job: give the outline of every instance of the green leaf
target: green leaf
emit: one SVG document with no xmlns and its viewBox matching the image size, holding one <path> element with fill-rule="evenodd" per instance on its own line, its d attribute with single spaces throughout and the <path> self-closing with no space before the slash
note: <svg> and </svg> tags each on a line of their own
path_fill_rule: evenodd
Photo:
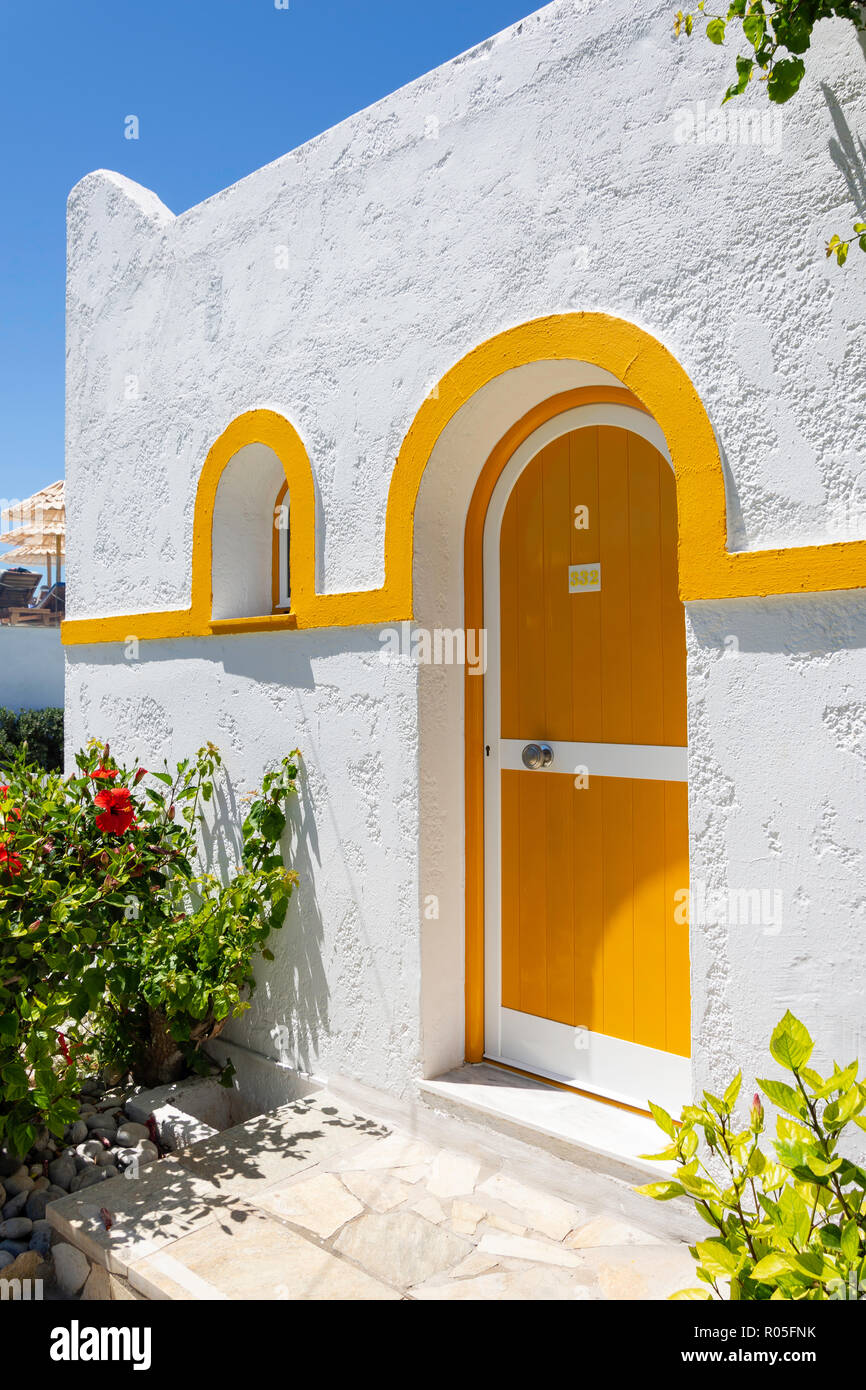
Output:
<svg viewBox="0 0 866 1390">
<path fill-rule="evenodd" d="M 724 42 L 726 24 L 724 20 L 720 18 L 714 18 L 708 22 L 706 30 L 707 37 L 713 44 L 720 45 Z"/>
<path fill-rule="evenodd" d="M 813 1049 L 813 1042 L 806 1028 L 789 1010 L 774 1030 L 770 1042 L 770 1052 L 776 1062 L 787 1069 L 794 1071 L 807 1062 Z"/>
<path fill-rule="evenodd" d="M 681 1195 L 685 1192 L 685 1188 L 678 1182 L 671 1180 L 661 1180 L 637 1187 L 633 1191 L 660 1201 L 666 1201 Z"/>
<path fill-rule="evenodd" d="M 789 100 L 797 91 L 805 72 L 805 64 L 801 58 L 791 58 L 782 60 L 774 64 L 768 79 L 767 86 L 769 99 L 775 103 L 781 104 Z"/>
<path fill-rule="evenodd" d="M 736 62 L 738 76 L 737 81 L 728 88 L 723 99 L 722 105 L 735 96 L 743 93 L 751 78 L 755 62 L 749 58 L 737 57 Z"/>
<path fill-rule="evenodd" d="M 650 1101 L 649 1105 L 652 1116 L 658 1126 L 670 1139 L 675 1139 L 677 1131 L 672 1118 L 666 1110 Z"/>
<path fill-rule="evenodd" d="M 680 1171 L 680 1180 L 687 1193 L 691 1196 L 701 1199 L 719 1200 L 720 1195 L 718 1187 L 710 1181 L 685 1172 Z"/>
<path fill-rule="evenodd" d="M 852 1265 L 860 1257 L 860 1238 L 858 1225 L 855 1219 L 851 1218 L 841 1230 L 840 1245 L 842 1252 Z"/>
<path fill-rule="evenodd" d="M 802 1093 L 786 1083 L 771 1079 L 757 1078 L 757 1084 L 772 1103 L 787 1112 L 800 1117 L 808 1115 L 808 1107 Z"/>
<path fill-rule="evenodd" d="M 709 1289 L 693 1288 L 686 1288 L 671 1295 L 669 1301 L 713 1301 L 713 1295 Z"/>
<path fill-rule="evenodd" d="M 775 1252 L 766 1256 L 757 1263 L 752 1270 L 750 1277 L 760 1282 L 765 1282 L 777 1279 L 780 1276 L 791 1272 L 791 1263 L 788 1257 Z"/>
<path fill-rule="evenodd" d="M 759 47 L 766 31 L 766 26 L 763 14 L 753 13 L 743 18 L 742 25 L 744 35 L 755 49 Z"/>
<path fill-rule="evenodd" d="M 808 15 L 799 10 L 797 4 L 777 7 L 772 21 L 776 39 L 793 53 L 803 53 L 810 47 L 812 28 L 812 21 Z"/>
<path fill-rule="evenodd" d="M 700 1261 L 713 1277 L 726 1277 L 737 1274 L 742 1257 L 730 1250 L 723 1240 L 717 1238 L 699 1242 L 695 1247 Z"/>
<path fill-rule="evenodd" d="M 830 1161 L 815 1155 L 807 1155 L 806 1159 L 806 1163 L 811 1172 L 817 1176 L 822 1178 L 828 1176 L 837 1170 L 841 1165 L 843 1160 L 839 1156 Z"/>
<path fill-rule="evenodd" d="M 742 1081 L 742 1073 L 738 1072 L 723 1094 L 723 1100 L 726 1106 L 730 1109 L 735 1105 L 741 1089 Z"/>
</svg>

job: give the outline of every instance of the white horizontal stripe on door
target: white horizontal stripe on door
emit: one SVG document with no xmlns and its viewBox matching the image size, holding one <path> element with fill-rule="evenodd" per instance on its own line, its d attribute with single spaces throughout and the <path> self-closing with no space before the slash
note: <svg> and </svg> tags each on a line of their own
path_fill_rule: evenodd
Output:
<svg viewBox="0 0 866 1390">
<path fill-rule="evenodd" d="M 523 750 L 529 742 L 547 742 L 555 755 L 549 767 L 535 770 L 541 772 L 577 775 L 585 770 L 590 776 L 647 780 L 688 782 L 688 748 L 675 746 L 569 742 L 553 742 L 541 739 L 513 740 L 499 740 L 499 765 L 502 770 L 527 771 L 522 759 Z"/>
</svg>

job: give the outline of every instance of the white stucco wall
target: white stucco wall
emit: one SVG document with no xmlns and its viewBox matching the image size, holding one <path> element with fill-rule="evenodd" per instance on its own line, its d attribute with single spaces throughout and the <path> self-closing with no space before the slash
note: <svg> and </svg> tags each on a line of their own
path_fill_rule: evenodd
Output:
<svg viewBox="0 0 866 1390">
<path fill-rule="evenodd" d="M 846 272 L 823 260 L 822 241 L 852 221 L 863 56 L 847 25 L 823 26 L 810 59 L 813 69 L 773 145 L 676 143 L 684 109 L 715 108 L 734 58 L 701 40 L 674 42 L 668 0 L 562 1 L 178 217 L 119 175 L 91 174 L 70 195 L 68 440 L 69 592 L 74 617 L 186 605 L 195 485 L 208 448 L 236 414 L 264 405 L 286 414 L 306 441 L 319 495 L 321 588 L 375 587 L 382 580 L 385 503 L 395 454 L 428 389 L 467 351 L 504 328 L 547 313 L 598 308 L 637 323 L 662 340 L 689 373 L 716 428 L 730 477 L 730 544 L 738 549 L 866 535 L 862 326 L 866 297 L 856 249 Z M 266 760 L 300 743 L 310 777 L 302 857 L 307 886 L 252 1015 L 232 1035 L 279 1056 L 269 1032 L 294 1012 L 297 1055 L 394 1090 L 459 1059 L 462 1033 L 462 695 L 458 671 L 383 667 L 374 630 L 147 643 L 133 662 L 117 647 L 69 648 L 69 742 L 97 732 L 146 759 L 212 738 L 223 745 L 238 793 L 254 784 Z M 782 893 L 781 930 L 693 926 L 693 1025 L 697 1079 L 759 1070 L 770 1025 L 790 1004 L 838 1053 L 852 1052 L 865 979 L 857 947 L 863 912 L 862 777 L 866 743 L 866 601 L 856 595 L 689 605 L 692 877 Z M 579 379 L 580 366 L 548 365 L 503 385 L 495 400 L 467 405 L 438 446 L 421 489 L 416 540 L 417 619 L 428 626 L 462 624 L 462 537 L 467 499 L 490 444 L 536 400 Z M 422 921 L 421 898 L 432 891 L 445 903 L 437 923 Z"/>
<path fill-rule="evenodd" d="M 47 628 L 0 626 L 0 706 L 14 710 L 64 707 L 64 658 L 59 628 Z"/>
</svg>

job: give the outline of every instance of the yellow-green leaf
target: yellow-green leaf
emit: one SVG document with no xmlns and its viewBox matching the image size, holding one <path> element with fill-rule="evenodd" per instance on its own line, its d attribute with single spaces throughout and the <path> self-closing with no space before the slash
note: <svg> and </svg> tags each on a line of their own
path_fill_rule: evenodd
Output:
<svg viewBox="0 0 866 1390">
<path fill-rule="evenodd" d="M 681 1183 L 670 1180 L 662 1180 L 641 1186 L 634 1189 L 639 1194 L 648 1196 L 656 1200 L 664 1201 L 682 1195 L 685 1190 Z"/>
<path fill-rule="evenodd" d="M 792 1267 L 789 1258 L 775 1252 L 766 1256 L 755 1265 L 751 1272 L 751 1277 L 760 1282 L 766 1282 L 773 1280 L 786 1273 L 790 1273 Z"/>
</svg>

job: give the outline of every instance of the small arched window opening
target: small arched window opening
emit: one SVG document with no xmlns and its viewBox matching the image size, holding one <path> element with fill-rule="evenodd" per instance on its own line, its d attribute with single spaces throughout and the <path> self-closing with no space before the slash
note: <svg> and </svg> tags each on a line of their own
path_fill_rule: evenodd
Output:
<svg viewBox="0 0 866 1390">
<path fill-rule="evenodd" d="M 290 513 L 288 483 L 284 482 L 277 496 L 274 508 L 274 530 L 272 550 L 272 596 L 274 613 L 289 612 L 291 607 L 291 573 Z"/>
<path fill-rule="evenodd" d="M 222 471 L 216 491 L 212 524 L 212 620 L 221 621 L 266 617 L 276 612 L 287 612 L 289 605 L 288 560 L 288 493 L 286 476 L 280 459 L 272 449 L 258 442 L 240 448 Z"/>
</svg>

